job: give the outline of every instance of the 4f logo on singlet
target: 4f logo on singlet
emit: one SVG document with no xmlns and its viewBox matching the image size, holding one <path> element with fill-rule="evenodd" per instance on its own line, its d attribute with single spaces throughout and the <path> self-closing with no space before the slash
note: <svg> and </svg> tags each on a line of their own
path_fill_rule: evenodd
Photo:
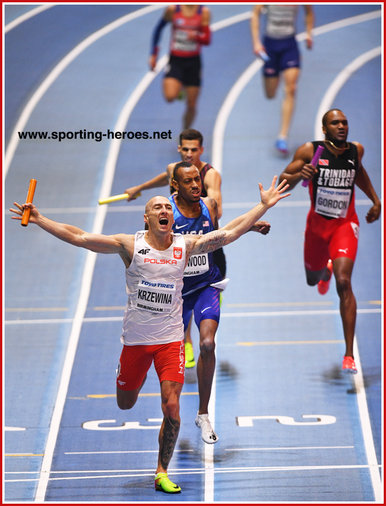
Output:
<svg viewBox="0 0 386 506">
<path fill-rule="evenodd" d="M 138 253 L 144 255 L 145 255 L 150 252 L 150 249 L 146 248 L 139 250 Z"/>
</svg>

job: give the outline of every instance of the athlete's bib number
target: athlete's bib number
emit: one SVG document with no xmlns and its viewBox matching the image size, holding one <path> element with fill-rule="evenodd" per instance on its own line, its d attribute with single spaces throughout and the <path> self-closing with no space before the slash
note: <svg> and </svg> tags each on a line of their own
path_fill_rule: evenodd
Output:
<svg viewBox="0 0 386 506">
<path fill-rule="evenodd" d="M 155 313 L 167 313 L 171 312 L 175 295 L 176 288 L 173 283 L 157 282 L 152 282 L 144 280 L 141 280 L 138 286 L 136 305 L 137 308 Z"/>
<path fill-rule="evenodd" d="M 196 41 L 188 39 L 188 32 L 184 30 L 178 30 L 178 28 L 175 32 L 174 36 L 173 49 L 176 50 L 188 52 L 196 52 L 198 49 L 198 45 Z"/>
<path fill-rule="evenodd" d="M 202 274 L 209 270 L 209 264 L 208 253 L 192 255 L 189 260 L 184 272 L 184 277 L 190 276 L 194 276 Z"/>
<path fill-rule="evenodd" d="M 346 216 L 350 201 L 351 193 L 351 189 L 331 189 L 320 187 L 318 187 L 316 195 L 315 208 L 316 212 L 325 216 L 336 218 L 345 218 Z"/>
</svg>

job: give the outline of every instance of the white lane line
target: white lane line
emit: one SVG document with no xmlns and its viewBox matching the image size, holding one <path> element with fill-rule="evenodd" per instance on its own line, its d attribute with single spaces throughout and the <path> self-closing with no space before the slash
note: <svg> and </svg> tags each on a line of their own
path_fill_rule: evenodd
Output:
<svg viewBox="0 0 386 506">
<path fill-rule="evenodd" d="M 304 466 L 277 466 L 255 467 L 238 467 L 218 468 L 214 469 L 214 474 L 240 473 L 244 474 L 248 473 L 275 472 L 284 472 L 341 471 L 365 469 L 369 469 L 369 466 L 365 464 L 354 464 L 352 465 L 326 465 Z M 50 477 L 49 482 L 57 481 L 106 479 L 123 478 L 141 478 L 154 476 L 154 470 L 147 469 L 145 470 L 120 470 L 84 471 L 90 473 L 104 472 L 107 473 L 118 473 L 116 474 L 108 474 L 85 476 L 72 476 Z M 168 470 L 169 474 L 181 476 L 194 474 L 201 475 L 205 473 L 205 469 L 199 468 L 186 469 L 182 470 L 169 468 Z M 3 481 L 6 483 L 14 483 L 37 482 L 36 478 L 24 479 L 7 479 Z M 56 473 L 65 475 L 78 472 L 79 471 L 57 471 Z"/>
<path fill-rule="evenodd" d="M 324 135 L 322 129 L 322 118 L 325 112 L 331 108 L 336 97 L 340 90 L 352 75 L 365 64 L 376 57 L 381 56 L 382 50 L 381 46 L 378 46 L 364 53 L 356 58 L 351 62 L 338 74 L 325 93 L 317 112 L 314 127 L 314 139 L 323 139 Z"/>
<path fill-rule="evenodd" d="M 234 106 L 244 88 L 256 73 L 262 67 L 262 61 L 256 59 L 240 76 L 232 87 L 224 101 L 217 116 L 213 132 L 212 161 L 212 165 L 222 173 L 224 136 L 227 122 Z M 369 13 L 351 17 L 346 19 L 324 25 L 313 30 L 313 35 L 315 36 L 356 24 L 372 20 L 382 16 L 381 10 L 377 10 Z M 304 32 L 296 36 L 299 41 L 305 38 Z"/>
<path fill-rule="evenodd" d="M 354 446 L 309 446 L 305 447 L 297 446 L 293 446 L 291 447 L 266 447 L 258 448 L 260 447 L 255 448 L 251 447 L 247 448 L 233 448 L 225 449 L 225 451 L 239 452 L 240 451 L 285 451 L 312 450 L 323 450 L 330 449 L 334 450 L 341 449 L 354 449 Z"/>
<path fill-rule="evenodd" d="M 49 215 L 59 214 L 64 215 L 81 214 L 94 212 L 101 206 L 90 206 L 88 207 L 79 207 L 57 208 L 39 208 L 42 214 Z M 107 210 L 108 213 L 123 213 L 138 212 L 143 213 L 144 205 L 137 205 L 121 206 L 109 206 Z M 225 202 L 223 205 L 223 209 L 252 209 L 256 204 L 256 202 Z M 289 207 L 293 208 L 302 207 L 308 208 L 310 204 L 309 200 L 303 200 L 299 201 L 293 200 L 292 201 L 284 200 L 278 209 L 285 207 Z M 355 199 L 355 206 L 367 206 L 372 205 L 372 202 L 368 199 Z M 5 210 L 5 216 L 12 216 L 13 214 L 9 210 Z"/>
<path fill-rule="evenodd" d="M 369 467 L 370 476 L 374 493 L 375 502 L 383 503 L 383 488 L 379 470 L 375 448 L 373 435 L 368 408 L 366 394 L 358 346 L 356 337 L 355 335 L 354 344 L 354 351 L 355 361 L 358 372 L 354 377 L 354 381 L 359 413 L 367 460 Z"/>
<path fill-rule="evenodd" d="M 58 392 L 52 416 L 43 459 L 35 498 L 35 502 L 44 502 L 46 490 L 48 483 L 54 451 L 66 398 L 76 352 L 84 316 L 87 309 L 87 304 L 92 283 L 93 274 L 96 258 L 96 254 L 89 250 L 87 257 L 81 284 L 81 289 L 72 326 L 61 376 Z M 96 231 L 100 230 L 103 225 L 99 220 L 97 215 L 93 229 Z"/>
<path fill-rule="evenodd" d="M 33 111 L 40 100 L 49 88 L 65 69 L 85 50 L 100 38 L 123 25 L 162 7 L 163 6 L 148 6 L 126 15 L 108 24 L 87 37 L 67 54 L 53 69 L 35 91 L 27 103 L 18 119 L 11 135 L 5 155 L 3 168 L 4 180 L 9 169 L 19 142 L 18 132 L 23 131 Z"/>
<path fill-rule="evenodd" d="M 222 174 L 223 147 L 224 143 L 225 131 L 228 120 L 233 108 L 241 93 L 263 64 L 262 60 L 256 59 L 241 75 L 232 87 L 225 99 L 216 118 L 213 133 L 212 156 L 212 160 L 211 164 Z"/>
<path fill-rule="evenodd" d="M 261 317 L 300 316 L 312 316 L 335 315 L 340 315 L 340 311 L 332 309 L 330 310 L 320 310 L 310 311 L 306 310 L 302 311 L 276 311 L 254 312 L 244 312 L 222 313 L 220 318 L 236 318 Z M 377 314 L 381 313 L 381 309 L 358 309 L 356 314 Z"/>
<path fill-rule="evenodd" d="M 51 421 L 42 464 L 39 481 L 35 497 L 35 502 L 44 502 L 50 474 L 52 462 L 69 384 L 78 343 L 91 288 L 96 258 L 95 253 L 88 250 L 82 278 L 81 289 L 73 322 L 65 358 L 58 392 Z M 70 54 L 74 58 L 86 47 L 93 43 L 96 39 L 115 29 L 123 24 L 146 14 L 161 7 L 153 7 L 149 6 L 139 10 L 115 21 L 87 38 L 70 53 L 55 69 L 62 68 L 66 59 L 68 66 Z M 113 143 L 111 143 L 104 171 L 104 176 L 101 189 L 101 198 L 105 192 L 109 192 L 111 187 L 114 174 L 117 154 Z M 107 208 L 102 206 L 97 209 L 92 232 L 101 233 L 103 229 Z M 140 97 L 144 82 L 144 78 L 135 89 L 131 97 Z M 135 104 L 134 99 L 128 101 L 124 110 L 131 111 Z M 122 119 L 122 112 L 115 127 L 120 128 Z"/>
<path fill-rule="evenodd" d="M 118 454 L 146 454 L 151 453 L 151 454 L 155 453 L 158 454 L 159 450 L 157 449 L 155 450 L 136 450 L 114 451 L 99 451 L 77 452 L 64 452 L 65 455 L 86 455 L 107 454 L 111 455 Z M 181 450 L 175 449 L 173 453 L 181 453 L 192 452 L 196 450 L 191 449 Z M 61 471 L 52 471 L 56 473 Z"/>
<path fill-rule="evenodd" d="M 382 10 L 378 9 L 364 14 L 357 15 L 333 22 L 327 24 L 313 29 L 313 34 L 319 35 L 327 33 L 331 31 L 351 26 L 376 19 L 382 16 Z"/>
<path fill-rule="evenodd" d="M 214 448 L 215 444 L 208 444 L 204 443 L 204 460 L 205 468 L 204 491 L 204 502 L 209 503 L 214 502 L 214 474 L 215 470 L 214 465 Z M 208 412 L 212 425 L 214 432 L 215 430 L 215 418 L 216 396 L 216 378 L 217 376 L 215 367 L 215 371 L 213 377 L 211 393 L 208 406 Z M 215 338 L 215 343 L 217 343 L 217 332 Z"/>
<path fill-rule="evenodd" d="M 306 316 L 313 316 L 336 315 L 340 314 L 339 310 L 335 309 L 329 310 L 317 310 L 311 311 L 307 310 L 301 311 L 272 311 L 250 312 L 226 312 L 221 314 L 221 318 L 244 318 L 255 317 Z M 3 323 L 7 325 L 13 325 L 52 324 L 72 323 L 75 320 L 71 318 L 63 318 L 61 319 L 39 319 L 17 320 L 7 320 Z M 87 323 L 117 322 L 122 321 L 122 316 L 112 316 L 110 317 L 84 317 L 82 322 Z M 358 309 L 356 314 L 378 314 L 383 311 L 379 308 L 373 309 Z"/>
<path fill-rule="evenodd" d="M 8 320 L 4 321 L 5 326 L 6 325 L 16 325 L 20 324 L 22 325 L 27 324 L 25 325 L 38 324 L 63 324 L 67 323 L 71 324 L 74 320 L 73 318 L 62 318 L 60 319 L 41 319 L 19 320 Z"/>
<path fill-rule="evenodd" d="M 355 446 L 339 446 L 311 446 L 303 447 L 299 446 L 285 447 L 263 447 L 259 448 L 252 447 L 244 448 L 246 447 L 238 448 L 225 448 L 224 452 L 261 451 L 285 451 L 328 450 L 355 449 Z M 158 449 L 154 450 L 130 450 L 118 451 L 114 450 L 98 451 L 82 451 L 64 452 L 64 455 L 97 455 L 106 454 L 110 455 L 123 454 L 158 454 Z M 118 470 L 94 470 L 91 469 L 87 470 L 58 471 L 51 471 L 52 474 L 65 473 L 85 473 L 114 472 L 118 472 Z M 36 474 L 40 471 L 4 471 L 4 474 Z M 194 449 L 180 450 L 176 449 L 173 453 L 178 453 L 194 452 Z M 11 456 L 33 456 L 33 454 L 27 454 L 14 454 Z M 127 470 L 120 470 L 120 472 L 124 472 Z"/>
<path fill-rule="evenodd" d="M 48 4 L 42 5 L 31 10 L 18 17 L 12 21 L 5 25 L 4 32 L 5 34 L 9 32 L 11 30 L 25 21 L 58 4 Z"/>
<path fill-rule="evenodd" d="M 331 301 L 290 301 L 288 302 L 280 301 L 274 302 L 253 302 L 231 303 L 224 303 L 224 307 L 231 308 L 263 307 L 304 307 L 311 306 L 309 307 L 333 306 L 335 302 Z M 31 313 L 40 312 L 57 312 L 68 311 L 68 308 L 62 307 L 55 308 L 41 307 L 9 307 L 4 310 L 9 313 L 20 312 L 33 312 Z M 124 311 L 126 306 L 124 305 L 115 306 L 95 306 L 88 309 L 99 312 L 106 311 Z M 367 301 L 359 301 L 357 306 L 372 305 L 381 306 L 381 300 L 371 300 Z"/>
<path fill-rule="evenodd" d="M 245 11 L 247 12 L 236 14 L 238 15 L 231 16 L 215 23 L 211 24 L 211 31 L 215 31 L 226 28 L 230 26 L 239 22 L 245 21 L 251 17 L 251 11 Z"/>
<path fill-rule="evenodd" d="M 252 447 L 244 448 L 246 447 L 225 448 L 224 451 L 234 452 L 245 451 L 277 451 L 310 450 L 324 450 L 329 449 L 333 450 L 348 449 L 354 449 L 354 446 L 350 445 L 335 445 L 333 446 L 302 446 L 280 447 Z M 112 450 L 110 451 L 102 451 L 68 452 L 64 452 L 65 455 L 83 455 L 106 454 L 131 454 L 154 453 L 158 453 L 158 450 L 134 450 L 116 451 Z M 195 450 L 175 450 L 183 453 L 187 451 L 191 452 Z"/>
<path fill-rule="evenodd" d="M 237 346 L 268 346 L 305 345 L 312 344 L 310 345 L 330 344 L 334 344 L 343 343 L 345 339 L 333 339 L 325 340 L 321 339 L 305 340 L 290 340 L 258 341 L 241 341 L 237 342 Z"/>
</svg>

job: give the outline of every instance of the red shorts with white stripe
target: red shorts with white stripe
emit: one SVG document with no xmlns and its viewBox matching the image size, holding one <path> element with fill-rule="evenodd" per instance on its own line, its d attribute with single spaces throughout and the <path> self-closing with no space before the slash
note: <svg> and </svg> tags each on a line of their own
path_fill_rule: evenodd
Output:
<svg viewBox="0 0 386 506">
<path fill-rule="evenodd" d="M 154 365 L 160 381 L 172 381 L 184 384 L 185 357 L 184 340 L 181 341 L 157 345 L 142 345 L 128 346 L 124 345 L 121 354 L 117 374 L 117 387 L 122 390 L 128 391 L 137 389 L 141 386 L 152 363 L 154 360 Z"/>
<path fill-rule="evenodd" d="M 346 257 L 354 261 L 357 253 L 359 229 L 359 222 L 355 213 L 350 220 L 338 218 L 334 219 L 327 219 L 314 212 L 310 211 L 307 218 L 307 223 L 305 232 L 304 253 L 304 261 L 306 269 L 312 271 L 320 271 L 326 266 L 329 259 L 333 260 L 340 257 Z"/>
</svg>

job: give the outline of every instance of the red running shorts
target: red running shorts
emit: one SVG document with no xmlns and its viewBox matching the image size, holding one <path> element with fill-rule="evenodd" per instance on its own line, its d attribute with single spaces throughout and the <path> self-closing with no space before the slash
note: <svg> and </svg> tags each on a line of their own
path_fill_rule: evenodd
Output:
<svg viewBox="0 0 386 506">
<path fill-rule="evenodd" d="M 137 389 L 141 386 L 153 361 L 160 382 L 167 380 L 184 384 L 185 357 L 184 340 L 170 343 L 157 345 L 140 345 L 128 346 L 124 345 L 122 351 L 119 362 L 117 374 L 117 387 L 122 390 L 128 391 Z"/>
</svg>

